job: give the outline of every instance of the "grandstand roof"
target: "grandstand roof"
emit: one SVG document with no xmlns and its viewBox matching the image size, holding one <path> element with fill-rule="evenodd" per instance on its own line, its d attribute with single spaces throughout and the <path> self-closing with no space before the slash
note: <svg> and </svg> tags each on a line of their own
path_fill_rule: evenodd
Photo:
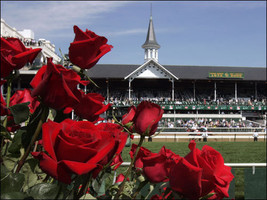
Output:
<svg viewBox="0 0 267 200">
<path fill-rule="evenodd" d="M 239 72 L 244 74 L 244 78 L 238 80 L 242 80 L 249 81 L 247 80 L 256 81 L 266 81 L 266 68 L 262 67 L 263 68 L 257 67 L 239 67 L 217 66 L 196 66 L 174 65 L 163 65 L 166 69 L 174 75 L 181 80 L 191 79 L 196 80 L 209 80 L 209 73 L 214 72 Z M 98 64 L 87 72 L 90 78 L 114 78 L 123 79 L 137 69 L 141 65 L 121 64 Z"/>
</svg>

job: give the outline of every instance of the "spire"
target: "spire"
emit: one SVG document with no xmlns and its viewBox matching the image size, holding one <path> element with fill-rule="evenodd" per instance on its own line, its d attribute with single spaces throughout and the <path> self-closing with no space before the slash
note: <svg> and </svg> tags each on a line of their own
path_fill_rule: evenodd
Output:
<svg viewBox="0 0 267 200">
<path fill-rule="evenodd" d="M 160 47 L 161 46 L 157 43 L 155 35 L 153 23 L 152 16 L 152 10 L 151 13 L 149 24 L 146 40 L 144 44 L 143 43 L 142 48 L 152 48 L 159 49 Z"/>
<path fill-rule="evenodd" d="M 158 61 L 158 50 L 160 47 L 156 40 L 154 29 L 152 17 L 152 5 L 151 3 L 150 13 L 150 17 L 148 29 L 146 40 L 144 44 L 142 46 L 143 49 L 145 49 L 145 62 L 151 59 Z"/>
</svg>

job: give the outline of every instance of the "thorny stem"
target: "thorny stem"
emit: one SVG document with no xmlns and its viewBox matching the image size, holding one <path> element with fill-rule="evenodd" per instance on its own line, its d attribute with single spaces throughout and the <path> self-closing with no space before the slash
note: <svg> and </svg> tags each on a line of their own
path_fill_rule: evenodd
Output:
<svg viewBox="0 0 267 200">
<path fill-rule="evenodd" d="M 141 135 L 136 151 L 132 160 L 131 161 L 130 166 L 129 166 L 124 179 L 122 183 L 120 184 L 118 193 L 115 195 L 115 199 L 119 199 L 119 197 L 124 188 L 126 181 L 130 173 L 134 163 L 139 151 L 142 144 L 145 138 L 145 136 L 143 135 Z"/>
</svg>

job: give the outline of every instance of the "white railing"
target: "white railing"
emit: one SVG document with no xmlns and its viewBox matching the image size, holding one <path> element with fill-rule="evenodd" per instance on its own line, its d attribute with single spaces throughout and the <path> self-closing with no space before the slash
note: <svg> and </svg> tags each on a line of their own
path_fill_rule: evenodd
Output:
<svg viewBox="0 0 267 200">
<path fill-rule="evenodd" d="M 267 165 L 266 163 L 223 163 L 227 166 L 235 168 L 250 168 L 251 166 L 252 170 L 252 174 L 255 174 L 255 168 L 258 167 L 266 167 Z M 124 162 L 120 165 L 123 166 L 130 166 L 130 162 Z M 115 170 L 113 180 L 113 184 L 115 184 L 116 178 L 116 174 L 117 174 Z"/>
<path fill-rule="evenodd" d="M 223 163 L 227 166 L 234 167 L 239 168 L 237 167 L 243 168 L 258 167 L 266 167 L 267 165 L 266 163 Z M 130 164 L 130 162 L 124 162 L 120 165 L 123 166 L 129 166 Z"/>
</svg>

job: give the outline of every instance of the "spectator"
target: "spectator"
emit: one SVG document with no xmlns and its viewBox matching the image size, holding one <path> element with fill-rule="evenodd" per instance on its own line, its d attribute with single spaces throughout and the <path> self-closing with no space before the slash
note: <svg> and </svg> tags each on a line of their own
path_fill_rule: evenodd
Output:
<svg viewBox="0 0 267 200">
<path fill-rule="evenodd" d="M 207 128 L 206 127 L 202 128 L 204 129 L 202 134 L 203 140 L 203 142 L 207 142 L 208 135 Z"/>
<path fill-rule="evenodd" d="M 256 129 L 253 134 L 254 140 L 254 142 L 258 141 L 258 137 L 259 135 Z"/>
</svg>

